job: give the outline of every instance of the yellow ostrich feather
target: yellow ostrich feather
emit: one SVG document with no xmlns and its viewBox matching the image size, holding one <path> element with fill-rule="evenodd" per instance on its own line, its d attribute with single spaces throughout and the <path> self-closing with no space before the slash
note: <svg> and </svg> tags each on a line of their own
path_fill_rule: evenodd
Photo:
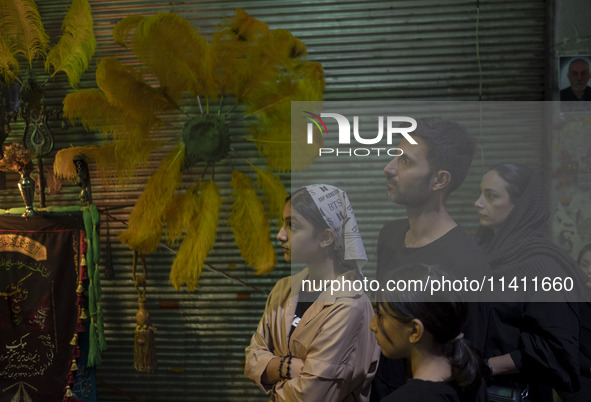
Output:
<svg viewBox="0 0 591 402">
<path fill-rule="evenodd" d="M 158 121 L 156 113 L 177 107 L 166 98 L 165 94 L 159 89 L 153 88 L 144 81 L 140 74 L 135 71 L 132 67 L 123 66 L 116 57 L 109 57 L 102 60 L 97 67 L 96 76 L 97 85 L 112 106 L 123 109 L 136 121 L 148 125 L 153 124 Z"/>
<path fill-rule="evenodd" d="M 145 189 L 138 199 L 129 217 L 127 230 L 120 234 L 120 240 L 133 250 L 144 254 L 148 254 L 156 250 L 161 240 L 164 216 L 167 209 L 174 196 L 175 191 L 181 183 L 181 173 L 184 162 L 184 147 L 180 143 L 168 154 L 159 167 L 149 180 Z"/>
<path fill-rule="evenodd" d="M 53 166 L 53 175 L 61 179 L 72 180 L 76 179 L 77 175 L 75 164 L 73 163 L 73 159 L 77 154 L 82 153 L 89 157 L 94 154 L 98 148 L 97 146 L 82 146 L 78 147 L 71 147 L 62 149 L 56 153 Z"/>
<path fill-rule="evenodd" d="M 235 170 L 232 173 L 232 181 L 234 201 L 231 208 L 232 212 L 229 220 L 230 226 L 234 234 L 235 240 L 246 263 L 252 266 L 257 274 L 269 273 L 274 267 L 275 263 L 275 254 L 270 239 L 270 234 L 269 225 L 264 212 L 264 208 L 253 187 L 250 178 Z"/>
<path fill-rule="evenodd" d="M 68 180 L 76 179 L 77 175 L 73 161 L 74 156 L 80 153 L 84 153 L 87 157 L 88 161 L 96 163 L 97 172 L 99 177 L 106 179 L 117 178 L 119 184 L 123 184 L 127 182 L 134 176 L 137 165 L 148 160 L 149 155 L 153 148 L 163 145 L 157 141 L 144 141 L 140 145 L 123 142 L 119 143 L 116 148 L 115 143 L 111 143 L 101 146 L 84 146 L 64 148 L 56 153 L 53 170 L 56 177 Z"/>
<path fill-rule="evenodd" d="M 251 135 L 261 154 L 265 156 L 269 165 L 273 170 L 281 172 L 304 169 L 314 160 L 318 152 L 318 148 L 321 143 L 321 138 L 317 136 L 314 144 L 307 144 L 305 120 L 296 118 L 302 114 L 292 116 L 291 101 L 321 101 L 324 87 L 324 78 L 322 66 L 318 63 L 310 62 L 304 62 L 294 68 L 291 72 L 291 77 L 284 77 L 284 80 L 275 86 L 277 90 L 273 91 L 273 85 L 262 85 L 253 93 L 248 106 L 249 112 L 257 115 L 257 121 L 250 126 Z"/>
<path fill-rule="evenodd" d="M 289 195 L 279 177 L 271 172 L 258 168 L 251 164 L 251 165 L 257 173 L 257 187 L 262 189 L 266 203 L 269 207 L 269 218 L 281 218 L 285 202 L 285 200 Z"/>
<path fill-rule="evenodd" d="M 110 104 L 104 94 L 96 89 L 83 89 L 65 96 L 63 103 L 63 115 L 71 121 L 80 121 L 85 129 L 90 131 L 95 130 L 105 133 L 118 133 L 126 115 L 123 110 Z"/>
<path fill-rule="evenodd" d="M 87 89 L 68 94 L 64 100 L 64 116 L 72 121 L 80 121 L 86 130 L 96 130 L 102 133 L 112 135 L 113 142 L 109 144 L 109 153 L 100 153 L 105 156 L 98 160 L 100 167 L 105 166 L 111 169 L 101 169 L 101 173 L 106 173 L 106 176 L 112 176 L 113 168 L 123 169 L 120 181 L 125 182 L 130 178 L 137 164 L 147 160 L 149 152 L 158 143 L 150 141 L 149 137 L 150 127 L 146 122 L 139 122 L 135 120 L 124 110 L 110 104 L 105 95 L 95 89 Z"/>
<path fill-rule="evenodd" d="M 0 79 L 9 84 L 17 80 L 16 74 L 19 70 L 19 66 L 18 61 L 14 56 L 12 52 L 9 44 L 4 37 L 0 36 Z"/>
<path fill-rule="evenodd" d="M 245 82 L 243 87 L 239 89 L 240 98 L 247 106 L 249 112 L 260 109 L 266 106 L 260 104 L 263 99 L 267 105 L 275 103 L 280 99 L 291 96 L 294 89 L 293 70 L 302 63 L 301 59 L 306 53 L 305 45 L 288 31 L 281 29 L 270 31 L 266 38 L 257 45 L 256 57 L 250 56 L 256 64 L 256 69 L 251 79 Z"/>
<path fill-rule="evenodd" d="M 207 255 L 214 245 L 218 223 L 221 200 L 217 186 L 213 181 L 209 181 L 202 186 L 202 193 L 197 199 L 197 203 L 195 213 L 190 225 L 188 226 L 186 235 L 179 249 L 171 269 L 170 278 L 172 284 L 178 290 L 183 283 L 185 283 L 189 291 L 193 291 L 197 285 Z"/>
<path fill-rule="evenodd" d="M 161 13 L 150 17 L 143 17 L 131 16 L 119 22 L 116 26 L 113 34 L 116 41 L 121 44 L 125 44 L 131 32 L 135 28 L 135 34 L 132 39 L 132 47 L 138 58 L 148 65 L 150 69 L 158 78 L 162 88 L 170 98 L 176 101 L 180 99 L 182 92 L 187 91 L 194 95 L 201 94 L 213 98 L 217 95 L 218 89 L 212 86 L 212 80 L 206 67 L 209 50 L 209 44 L 203 36 L 197 34 L 189 22 L 184 18 L 172 13 Z"/>
<path fill-rule="evenodd" d="M 318 101 L 322 100 L 322 96 L 325 86 L 324 71 L 321 64 L 317 62 L 305 62 L 296 69 L 297 77 L 297 89 L 293 100 L 304 101 Z"/>
<path fill-rule="evenodd" d="M 128 48 L 127 42 L 132 31 L 135 30 L 139 22 L 146 17 L 139 15 L 130 15 L 117 23 L 113 29 L 113 37 L 115 42 L 121 46 Z"/>
<path fill-rule="evenodd" d="M 182 238 L 184 232 L 190 225 L 193 218 L 198 212 L 197 206 L 198 206 L 197 200 L 198 196 L 199 185 L 197 184 L 188 188 L 184 193 L 175 195 L 166 212 L 165 218 L 166 222 L 165 232 L 168 244 L 173 247 L 176 242 Z"/>
<path fill-rule="evenodd" d="M 266 54 L 263 40 L 269 36 L 269 30 L 267 24 L 252 17 L 241 9 L 237 9 L 237 15 L 219 28 L 212 37 L 212 56 L 210 68 L 214 79 L 223 93 L 231 93 L 240 101 L 252 80 L 258 80 L 261 75 L 267 76 L 267 72 L 260 69 L 262 56 Z"/>
<path fill-rule="evenodd" d="M 58 43 L 51 49 L 47 55 L 45 62 L 45 67 L 48 72 L 53 67 L 52 78 L 58 71 L 63 71 L 67 74 L 71 88 L 76 88 L 80 80 L 80 77 L 87 68 L 90 60 L 94 53 L 96 46 L 96 42 L 93 30 L 93 21 L 91 13 L 90 6 L 86 0 L 73 0 L 70 8 L 64 19 L 62 26 L 64 32 Z"/>
<path fill-rule="evenodd" d="M 41 18 L 34 0 L 0 0 L 0 29 L 2 33 L 8 37 L 8 40 L 14 42 L 13 57 L 22 53 L 31 68 L 33 60 L 39 56 L 45 56 L 49 42 L 49 38 L 45 31 Z"/>
<path fill-rule="evenodd" d="M 122 185 L 128 183 L 135 175 L 137 167 L 147 162 L 150 154 L 154 148 L 162 146 L 164 142 L 158 141 L 146 140 L 139 143 L 123 141 L 112 142 L 100 147 L 90 155 L 90 159 L 96 162 L 98 174 L 102 179 L 116 179 L 117 183 Z"/>
<path fill-rule="evenodd" d="M 238 40 L 247 42 L 267 38 L 269 31 L 267 24 L 251 16 L 242 9 L 236 9 L 236 16 L 232 18 L 227 26 L 232 33 L 236 36 Z"/>
</svg>

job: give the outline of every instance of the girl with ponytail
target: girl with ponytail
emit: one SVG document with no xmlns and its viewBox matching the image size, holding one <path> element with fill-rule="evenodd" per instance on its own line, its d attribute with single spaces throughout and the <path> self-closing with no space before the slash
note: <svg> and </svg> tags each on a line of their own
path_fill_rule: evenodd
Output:
<svg viewBox="0 0 591 402">
<path fill-rule="evenodd" d="M 481 359 L 476 352 L 463 337 L 462 329 L 466 323 L 468 307 L 461 294 L 452 292 L 446 293 L 444 299 L 438 298 L 436 302 L 428 299 L 428 293 L 418 291 L 409 286 L 409 291 L 380 292 L 377 297 L 376 312 L 370 324 L 370 328 L 375 334 L 376 339 L 386 357 L 394 359 L 404 358 L 409 362 L 412 378 L 404 385 L 385 398 L 383 401 L 410 402 L 424 401 L 429 402 L 461 402 L 486 400 L 486 392 L 480 375 Z M 407 283 L 415 281 L 439 280 L 452 277 L 438 268 L 420 264 L 397 270 L 392 278 Z"/>
</svg>

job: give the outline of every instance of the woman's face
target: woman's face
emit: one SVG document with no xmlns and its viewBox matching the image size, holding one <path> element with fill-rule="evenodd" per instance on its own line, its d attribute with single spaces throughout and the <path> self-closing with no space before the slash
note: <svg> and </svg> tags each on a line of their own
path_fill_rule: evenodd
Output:
<svg viewBox="0 0 591 402">
<path fill-rule="evenodd" d="M 320 245 L 320 238 L 315 232 L 314 226 L 294 209 L 291 208 L 291 202 L 287 202 L 284 207 L 283 214 L 283 225 L 277 235 L 277 239 L 281 242 L 285 261 L 288 262 L 312 264 L 317 261 L 325 255 L 323 248 Z"/>
<path fill-rule="evenodd" d="M 591 251 L 586 251 L 581 257 L 579 264 L 580 268 L 584 271 L 588 278 L 588 282 L 586 283 L 591 283 Z"/>
<path fill-rule="evenodd" d="M 375 313 L 370 323 L 370 328 L 375 334 L 376 341 L 381 348 L 383 355 L 392 359 L 409 357 L 411 345 L 410 338 L 410 333 L 412 326 L 397 319 L 386 313 L 383 309 L 381 303 L 376 303 Z"/>
<path fill-rule="evenodd" d="M 511 201 L 507 189 L 507 182 L 498 175 L 497 171 L 491 170 L 484 175 L 481 184 L 481 194 L 474 204 L 478 209 L 478 213 L 480 220 L 480 225 L 489 228 L 496 233 L 514 207 L 514 205 Z"/>
</svg>

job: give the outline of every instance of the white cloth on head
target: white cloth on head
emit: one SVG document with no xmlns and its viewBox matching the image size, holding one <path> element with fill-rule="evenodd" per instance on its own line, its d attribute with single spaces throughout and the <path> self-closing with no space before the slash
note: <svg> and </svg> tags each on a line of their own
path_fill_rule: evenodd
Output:
<svg viewBox="0 0 591 402">
<path fill-rule="evenodd" d="M 344 260 L 348 261 L 352 260 L 356 261 L 359 270 L 367 263 L 367 258 L 360 233 L 353 210 L 346 193 L 340 189 L 334 186 L 325 184 L 314 184 L 304 187 L 312 198 L 327 224 L 335 233 L 335 245 L 337 249 L 344 250 Z"/>
</svg>

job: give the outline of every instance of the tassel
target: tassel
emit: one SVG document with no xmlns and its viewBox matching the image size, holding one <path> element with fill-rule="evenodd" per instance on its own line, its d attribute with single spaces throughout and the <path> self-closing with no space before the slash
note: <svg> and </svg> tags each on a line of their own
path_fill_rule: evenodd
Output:
<svg viewBox="0 0 591 402">
<path fill-rule="evenodd" d="M 81 244 L 81 253 L 83 254 L 82 258 L 84 262 L 83 265 L 86 265 L 86 262 L 84 256 L 87 250 L 87 242 L 86 237 L 87 239 L 86 231 L 82 231 L 83 238 Z"/>
<path fill-rule="evenodd" d="M 78 334 L 76 332 L 70 342 L 70 345 L 75 346 L 77 345 L 78 338 Z"/>
<path fill-rule="evenodd" d="M 65 396 L 66 398 L 70 398 L 75 397 L 75 395 L 71 390 L 71 389 L 69 385 L 66 387 L 66 391 Z"/>
<path fill-rule="evenodd" d="M 77 360 L 72 360 L 72 362 L 71 366 L 70 371 L 78 371 L 78 367 L 76 361 Z"/>
<path fill-rule="evenodd" d="M 67 384 L 69 385 L 73 385 L 75 382 L 75 378 L 73 373 L 71 372 L 70 371 L 67 375 Z"/>
<path fill-rule="evenodd" d="M 80 295 L 81 294 L 85 291 L 83 290 L 85 290 L 83 285 L 82 282 L 79 282 L 78 286 L 76 290 L 76 293 Z"/>
<path fill-rule="evenodd" d="M 81 309 L 79 317 L 80 319 L 84 320 L 88 319 L 88 316 L 86 312 L 86 309 Z"/>
<path fill-rule="evenodd" d="M 136 319 L 137 323 L 135 332 L 134 353 L 134 367 L 136 371 L 147 373 L 151 373 L 155 370 L 156 366 L 155 333 L 154 335 L 155 328 L 151 326 L 150 313 L 145 309 L 146 304 L 145 300 L 140 299 L 138 303 L 139 309 L 136 315 Z"/>
</svg>

